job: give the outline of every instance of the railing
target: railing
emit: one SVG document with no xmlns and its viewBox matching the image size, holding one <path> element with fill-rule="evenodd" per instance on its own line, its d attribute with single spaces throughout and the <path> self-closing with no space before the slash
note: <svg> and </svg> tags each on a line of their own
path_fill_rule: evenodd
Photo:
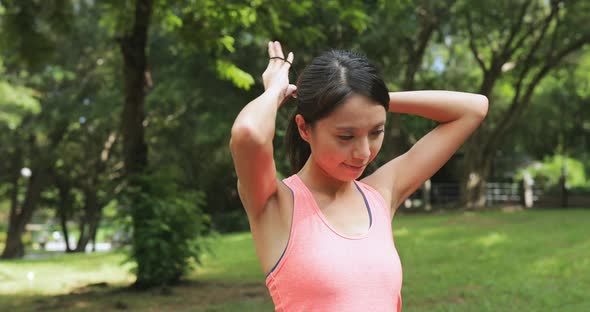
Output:
<svg viewBox="0 0 590 312">
<path fill-rule="evenodd" d="M 442 206 L 451 206 L 458 203 L 460 198 L 460 183 L 442 182 L 431 183 L 430 190 L 430 194 L 426 194 L 428 187 L 423 186 L 413 193 L 402 206 L 409 208 L 419 208 Z M 485 185 L 485 190 L 486 206 L 492 206 L 502 204 L 523 204 L 525 201 L 525 187 L 522 183 L 510 182 L 487 182 Z M 530 186 L 531 198 L 533 203 L 539 200 L 543 194 L 543 190 L 535 185 Z"/>
<path fill-rule="evenodd" d="M 499 182 L 489 182 L 485 184 L 485 188 L 486 206 L 491 206 L 495 204 L 502 203 L 519 203 L 523 201 L 523 189 L 521 183 Z"/>
</svg>

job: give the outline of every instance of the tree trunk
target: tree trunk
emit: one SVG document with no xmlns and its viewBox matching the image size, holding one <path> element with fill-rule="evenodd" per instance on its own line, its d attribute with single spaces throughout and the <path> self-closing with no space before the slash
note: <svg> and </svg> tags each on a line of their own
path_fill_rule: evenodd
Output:
<svg viewBox="0 0 590 312">
<path fill-rule="evenodd" d="M 95 208 L 97 208 L 95 217 L 90 220 L 89 229 L 89 239 L 92 240 L 93 245 L 92 246 L 92 251 L 95 252 L 96 250 L 96 241 L 97 231 L 100 224 L 100 222 L 102 218 L 102 211 L 103 205 L 99 205 Z"/>
<path fill-rule="evenodd" d="M 30 178 L 29 178 L 27 190 L 22 206 L 18 204 L 18 200 L 16 199 L 12 202 L 5 248 L 0 258 L 5 259 L 12 259 L 24 257 L 24 246 L 21 239 L 27 223 L 31 218 L 32 214 L 40 199 L 42 189 L 44 184 L 45 184 L 46 174 L 41 168 L 35 168 Z M 12 186 L 18 189 L 18 182 Z"/>
<path fill-rule="evenodd" d="M 144 105 L 147 87 L 146 78 L 148 69 L 146 52 L 148 29 L 152 6 L 151 0 L 136 0 L 135 21 L 132 33 L 120 39 L 120 45 L 123 56 L 124 66 L 123 70 L 124 76 L 124 82 L 125 102 L 122 119 L 122 128 L 125 170 L 128 175 L 133 175 L 142 173 L 147 165 L 147 146 L 145 142 L 143 122 L 145 118 Z"/>
<path fill-rule="evenodd" d="M 81 252 L 84 252 L 88 241 L 87 226 L 88 228 L 87 216 L 85 216 L 80 220 L 79 229 L 80 235 L 76 244 L 76 248 L 72 251 L 77 253 Z"/>
<path fill-rule="evenodd" d="M 78 238 L 74 252 L 84 252 L 86 245 L 88 241 L 88 235 L 87 230 L 88 226 L 89 212 L 88 214 L 91 199 L 90 199 L 87 191 L 85 189 L 84 194 L 84 205 L 83 214 L 79 221 L 79 224 L 78 224 L 80 236 Z"/>
<path fill-rule="evenodd" d="M 80 223 L 80 236 L 75 249 L 76 252 L 85 252 L 88 243 L 95 235 L 101 217 L 97 193 L 93 185 L 88 188 L 84 190 L 85 200 L 84 215 Z"/>
<path fill-rule="evenodd" d="M 487 154 L 480 151 L 475 151 L 472 146 L 465 155 L 464 160 L 464 167 L 460 182 L 460 205 L 464 208 L 474 210 L 480 210 L 484 208 L 486 203 L 485 188 L 485 184 L 488 178 L 493 160 L 494 154 Z"/>
<path fill-rule="evenodd" d="M 11 162 L 13 171 L 11 174 L 11 186 L 10 195 L 11 207 L 10 211 L 7 238 L 5 249 L 3 252 L 2 258 L 15 258 L 24 256 L 24 251 L 18 233 L 14 233 L 17 227 L 18 219 L 21 209 L 19 208 L 18 193 L 19 187 L 18 183 L 21 174 L 20 169 L 22 166 L 22 150 L 17 146 Z M 16 241 L 17 237 L 19 241 Z"/>
<path fill-rule="evenodd" d="M 69 242 L 69 232 L 67 228 L 67 223 L 68 215 L 71 210 L 73 203 L 73 199 L 71 195 L 71 186 L 64 181 L 60 181 L 59 177 L 55 176 L 54 180 L 58 188 L 59 195 L 60 199 L 60 203 L 57 209 L 57 212 L 59 217 L 63 235 L 65 240 L 66 248 L 66 253 L 72 252 Z"/>
<path fill-rule="evenodd" d="M 69 243 L 69 232 L 67 228 L 67 218 L 65 214 L 61 214 L 61 212 L 59 216 L 60 218 L 60 223 L 64 237 L 66 248 L 66 253 L 68 253 L 72 252 L 72 250 Z"/>
<path fill-rule="evenodd" d="M 120 45 L 123 56 L 124 87 L 125 97 L 125 102 L 122 119 L 122 127 L 125 176 L 130 188 L 135 189 L 142 193 L 146 191 L 146 186 L 138 179 L 147 167 L 148 152 L 144 137 L 144 102 L 148 85 L 146 77 L 148 76 L 147 55 L 146 51 L 148 35 L 148 29 L 152 12 L 152 0 L 136 0 L 133 27 L 132 31 L 119 40 Z M 133 233 L 133 238 L 132 242 L 134 249 L 141 249 L 146 246 L 137 240 L 145 230 L 140 226 L 146 222 L 140 216 L 146 217 L 152 214 L 148 211 L 137 212 L 137 208 L 140 204 L 140 199 L 136 193 L 130 195 L 130 199 Z M 145 280 L 150 278 L 146 276 L 144 265 L 142 261 L 137 261 L 137 279 L 134 286 L 141 287 Z M 139 250 L 138 255 L 146 251 Z"/>
<path fill-rule="evenodd" d="M 51 165 L 53 163 L 51 155 L 63 137 L 68 127 L 68 123 L 61 123 L 50 130 L 47 136 L 49 140 L 49 145 L 40 151 L 35 135 L 30 135 L 28 141 L 23 144 L 28 144 L 31 150 L 32 166 L 32 174 L 28 179 L 26 192 L 24 200 L 22 204 L 19 203 L 18 196 L 18 180 L 21 173 L 23 153 L 20 147 L 17 148 L 12 160 L 13 168 L 12 177 L 11 206 L 8 229 L 5 248 L 0 258 L 5 259 L 9 259 L 20 258 L 24 256 L 24 248 L 21 237 L 25 230 L 26 225 L 31 218 L 41 198 L 41 194 L 50 177 Z M 23 125 L 34 122 L 33 118 L 28 116 L 23 119 Z"/>
</svg>

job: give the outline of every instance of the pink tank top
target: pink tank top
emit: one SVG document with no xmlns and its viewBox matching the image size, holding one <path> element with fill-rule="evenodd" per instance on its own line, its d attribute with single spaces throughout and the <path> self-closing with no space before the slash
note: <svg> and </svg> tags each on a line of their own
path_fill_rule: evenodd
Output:
<svg viewBox="0 0 590 312">
<path fill-rule="evenodd" d="M 364 198 L 371 222 L 368 232 L 362 236 L 350 237 L 337 233 L 329 224 L 318 207 L 312 194 L 299 177 L 295 174 L 282 181 L 291 189 L 294 199 L 293 219 L 287 246 L 282 255 L 266 277 L 266 284 L 275 306 L 275 311 L 285 312 L 300 311 L 344 312 L 349 311 L 401 311 L 402 266 L 394 243 L 389 208 L 380 194 L 370 186 L 359 181 L 354 182 L 357 188 Z"/>
</svg>

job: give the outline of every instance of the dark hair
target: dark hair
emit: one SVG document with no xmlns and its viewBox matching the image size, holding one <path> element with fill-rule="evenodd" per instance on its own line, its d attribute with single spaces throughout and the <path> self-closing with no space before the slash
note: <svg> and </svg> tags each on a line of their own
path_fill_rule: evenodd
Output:
<svg viewBox="0 0 590 312">
<path fill-rule="evenodd" d="M 379 76 L 375 67 L 368 61 L 367 57 L 356 52 L 332 49 L 313 59 L 311 63 L 306 67 L 297 80 L 297 96 L 296 100 L 297 106 L 289 120 L 285 140 L 288 155 L 293 173 L 298 172 L 304 165 L 311 153 L 311 149 L 308 143 L 301 138 L 295 119 L 296 114 L 301 114 L 308 125 L 312 127 L 315 122 L 325 117 L 354 94 L 363 95 L 373 100 L 384 107 L 388 112 L 389 104 L 389 94 L 384 82 Z"/>
</svg>

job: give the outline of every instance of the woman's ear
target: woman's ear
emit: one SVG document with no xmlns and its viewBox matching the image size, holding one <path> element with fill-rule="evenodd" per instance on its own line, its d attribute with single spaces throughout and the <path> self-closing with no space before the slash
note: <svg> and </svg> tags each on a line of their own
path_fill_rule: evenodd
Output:
<svg viewBox="0 0 590 312">
<path fill-rule="evenodd" d="M 310 137 L 311 136 L 310 129 L 309 125 L 306 123 L 302 115 L 298 113 L 295 117 L 295 121 L 296 121 L 299 133 L 302 139 L 308 143 L 309 143 Z"/>
</svg>

